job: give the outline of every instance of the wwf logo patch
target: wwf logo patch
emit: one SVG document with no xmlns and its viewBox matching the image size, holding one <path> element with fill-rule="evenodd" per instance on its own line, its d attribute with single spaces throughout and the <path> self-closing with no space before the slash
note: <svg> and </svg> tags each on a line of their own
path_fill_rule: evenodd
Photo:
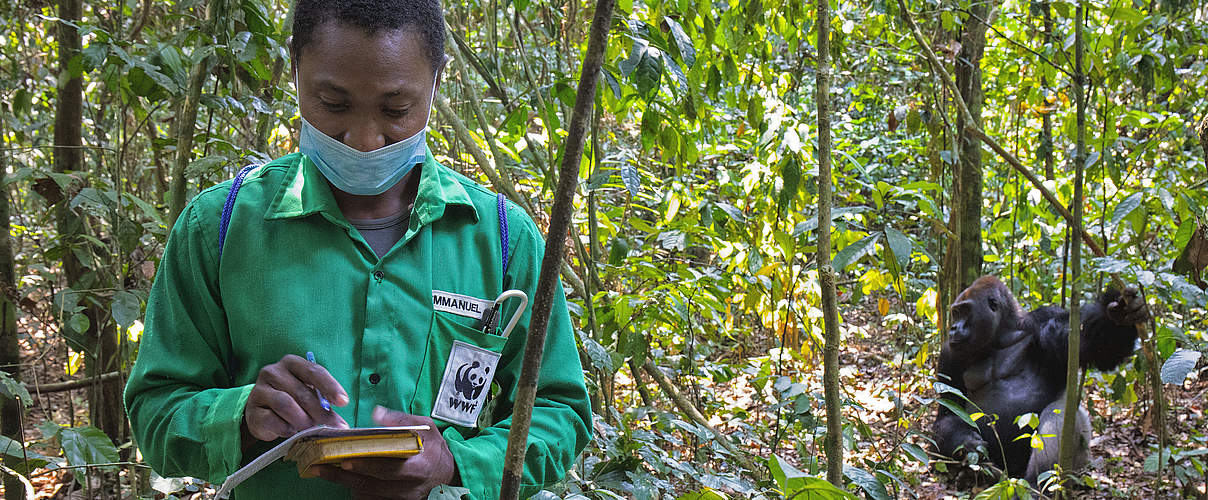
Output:
<svg viewBox="0 0 1208 500">
<path fill-rule="evenodd" d="M 496 368 L 500 354 L 460 341 L 455 341 L 452 346 L 431 416 L 465 427 L 475 427 Z"/>
</svg>

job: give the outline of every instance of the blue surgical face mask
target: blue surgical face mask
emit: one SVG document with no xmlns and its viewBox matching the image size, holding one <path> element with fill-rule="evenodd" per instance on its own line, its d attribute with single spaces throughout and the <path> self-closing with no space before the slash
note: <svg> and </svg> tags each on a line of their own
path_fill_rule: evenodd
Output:
<svg viewBox="0 0 1208 500">
<path fill-rule="evenodd" d="M 426 132 L 435 90 L 435 84 L 439 79 L 439 73 L 435 77 L 424 127 L 414 135 L 395 143 L 367 152 L 357 150 L 321 132 L 303 117 L 299 140 L 299 150 L 309 158 L 332 185 L 344 192 L 356 195 L 378 195 L 398 183 L 415 165 L 423 162 L 426 156 Z"/>
</svg>

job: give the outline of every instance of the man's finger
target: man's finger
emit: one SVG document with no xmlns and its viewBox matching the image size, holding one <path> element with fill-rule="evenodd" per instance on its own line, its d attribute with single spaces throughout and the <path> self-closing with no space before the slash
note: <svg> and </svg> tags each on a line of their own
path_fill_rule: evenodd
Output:
<svg viewBox="0 0 1208 500">
<path fill-rule="evenodd" d="M 293 425 L 300 425 L 299 429 L 304 429 L 319 423 L 335 425 L 339 416 L 333 417 L 334 413 L 323 407 L 313 385 L 301 378 L 305 376 L 313 377 L 312 368 L 321 371 L 323 375 L 330 379 L 330 375 L 325 369 L 296 356 L 288 355 L 272 369 L 262 370 L 259 381 L 287 395 L 292 401 L 292 405 L 287 405 L 285 401 L 276 401 L 274 407 L 289 411 L 288 406 L 297 406 L 305 416 L 304 421 L 299 421 L 290 414 L 281 415 Z"/>
<path fill-rule="evenodd" d="M 340 469 L 363 475 L 386 480 L 410 479 L 419 477 L 404 473 L 407 459 L 399 458 L 358 458 L 344 460 L 340 465 Z"/>
<path fill-rule="evenodd" d="M 382 406 L 376 406 L 373 411 L 372 416 L 374 422 L 381 426 L 399 426 L 426 425 L 435 430 L 434 422 L 430 417 L 426 417 L 389 409 Z"/>
<path fill-rule="evenodd" d="M 267 407 L 289 426 L 290 430 L 287 436 L 312 426 L 312 419 L 309 413 L 301 407 L 293 394 L 289 392 L 270 387 L 265 387 L 261 394 L 260 400 L 265 402 L 259 406 Z"/>
<path fill-rule="evenodd" d="M 254 438 L 263 441 L 271 441 L 281 437 L 286 437 L 293 434 L 288 423 L 283 420 L 270 409 L 262 407 L 249 407 L 245 413 L 245 419 L 247 423 L 248 431 Z"/>
<path fill-rule="evenodd" d="M 316 389 L 326 397 L 332 405 L 342 407 L 349 403 L 349 398 L 346 391 L 320 363 L 312 363 L 300 357 L 290 355 L 288 361 L 283 357 L 283 361 L 291 373 L 299 380 L 310 387 Z"/>
</svg>

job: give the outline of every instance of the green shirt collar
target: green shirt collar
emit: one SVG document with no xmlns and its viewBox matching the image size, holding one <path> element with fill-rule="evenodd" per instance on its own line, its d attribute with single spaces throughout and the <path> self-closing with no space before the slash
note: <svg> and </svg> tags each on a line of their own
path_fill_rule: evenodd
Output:
<svg viewBox="0 0 1208 500">
<path fill-rule="evenodd" d="M 324 213 L 336 220 L 344 220 L 328 184 L 315 165 L 304 155 L 298 154 L 299 160 L 290 165 L 274 198 L 265 215 L 266 219 L 298 218 L 317 213 Z M 429 149 L 424 160 L 415 203 L 412 214 L 422 226 L 443 217 L 447 205 L 463 205 L 476 222 L 480 218 L 468 194 L 453 172 L 437 162 Z"/>
</svg>

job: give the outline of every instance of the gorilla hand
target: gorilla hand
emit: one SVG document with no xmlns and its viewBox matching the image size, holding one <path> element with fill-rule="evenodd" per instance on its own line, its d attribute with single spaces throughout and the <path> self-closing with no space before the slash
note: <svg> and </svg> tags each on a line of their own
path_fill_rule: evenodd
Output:
<svg viewBox="0 0 1208 500">
<path fill-rule="evenodd" d="M 987 458 L 988 447 L 988 443 L 982 439 L 977 434 L 968 438 L 955 452 L 955 458 L 959 459 L 965 465 L 977 465 L 982 459 Z"/>
<path fill-rule="evenodd" d="M 1148 321 L 1149 317 L 1149 312 L 1145 300 L 1138 295 L 1137 289 L 1129 287 L 1111 302 L 1107 305 L 1106 310 L 1108 316 L 1112 321 L 1118 325 L 1132 325 Z"/>
</svg>

